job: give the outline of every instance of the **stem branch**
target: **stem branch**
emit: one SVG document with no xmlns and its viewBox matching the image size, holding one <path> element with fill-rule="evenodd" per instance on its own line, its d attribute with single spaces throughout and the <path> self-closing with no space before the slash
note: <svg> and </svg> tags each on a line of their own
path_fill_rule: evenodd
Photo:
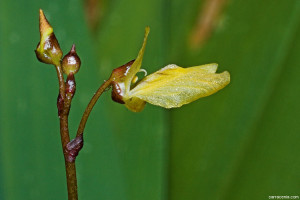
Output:
<svg viewBox="0 0 300 200">
<path fill-rule="evenodd" d="M 76 138 L 70 142 L 70 139 L 68 125 L 68 117 L 72 99 L 75 89 L 71 95 L 70 91 L 65 91 L 71 88 L 65 85 L 63 74 L 61 67 L 61 65 L 57 65 L 56 69 L 59 82 L 59 94 L 57 104 L 58 109 L 58 113 L 60 120 L 60 130 L 62 146 L 64 155 L 66 172 L 67 183 L 68 195 L 68 200 L 78 200 L 77 182 L 76 173 L 75 159 L 83 145 L 83 132 L 88 118 L 94 106 L 101 95 L 105 90 L 105 89 L 111 85 L 111 78 L 103 83 L 99 88 L 92 98 L 87 107 L 82 117 L 77 133 Z M 74 78 L 68 76 L 67 82 L 69 78 L 75 82 Z"/>
<path fill-rule="evenodd" d="M 111 77 L 110 79 L 104 82 L 99 88 L 90 101 L 84 112 L 78 128 L 76 137 L 83 135 L 83 132 L 88 118 L 94 106 L 99 98 L 105 90 L 106 88 L 110 86 L 112 82 Z"/>
</svg>

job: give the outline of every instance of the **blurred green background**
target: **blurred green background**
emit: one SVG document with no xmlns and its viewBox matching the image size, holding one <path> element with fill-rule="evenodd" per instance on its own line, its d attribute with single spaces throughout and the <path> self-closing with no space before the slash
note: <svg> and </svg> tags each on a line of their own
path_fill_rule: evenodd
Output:
<svg viewBox="0 0 300 200">
<path fill-rule="evenodd" d="M 31 199 L 67 199 L 64 164 L 62 155 L 56 106 L 58 84 L 54 67 L 38 62 L 33 51 L 39 41 L 38 22 L 38 9 L 43 9 L 55 32 L 65 54 L 74 42 L 82 61 L 81 71 L 76 75 L 77 89 L 70 115 L 71 136 L 75 134 L 81 116 L 89 100 L 100 84 L 109 77 L 111 70 L 135 58 L 142 42 L 145 26 L 149 25 L 151 29 L 142 67 L 151 73 L 170 63 L 186 67 L 215 62 L 219 63 L 219 71 L 228 70 L 231 74 L 231 84 L 218 93 L 177 109 L 168 110 L 148 105 L 142 113 L 131 113 L 124 106 L 111 101 L 109 92 L 105 93 L 97 104 L 87 124 L 84 148 L 77 159 L 79 194 L 80 199 L 93 200 L 187 200 L 210 199 L 214 200 L 267 199 L 272 195 L 300 195 L 300 108 L 299 104 L 300 92 L 299 80 L 300 68 L 300 0 L 244 0 L 155 0 L 149 1 L 127 0 L 67 0 L 36 0 L 18 1 L 0 0 L 0 200 Z"/>
</svg>

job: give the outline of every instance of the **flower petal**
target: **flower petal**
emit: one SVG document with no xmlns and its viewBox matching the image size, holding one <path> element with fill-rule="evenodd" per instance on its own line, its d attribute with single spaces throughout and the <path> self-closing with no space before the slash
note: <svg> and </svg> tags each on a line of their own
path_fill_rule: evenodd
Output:
<svg viewBox="0 0 300 200">
<path fill-rule="evenodd" d="M 218 64 L 210 64 L 198 66 L 187 68 L 182 68 L 173 64 L 167 66 L 156 72 L 146 77 L 138 83 L 136 87 L 131 90 L 128 95 L 127 99 L 135 97 L 150 103 L 156 105 L 166 108 L 178 107 L 196 100 L 202 97 L 208 96 L 212 94 L 225 87 L 230 81 L 230 74 L 226 71 L 222 73 L 218 74 L 215 73 L 217 69 Z"/>
<path fill-rule="evenodd" d="M 150 31 L 150 29 L 151 28 L 147 27 L 145 28 L 145 32 L 143 44 L 139 52 L 137 57 L 134 62 L 128 70 L 125 75 L 126 76 L 125 85 L 126 92 L 129 92 L 131 83 L 131 81 L 134 77 L 135 75 L 140 69 L 142 62 L 144 53 L 147 40 L 148 35 Z"/>
<path fill-rule="evenodd" d="M 125 104 L 126 107 L 130 110 L 134 112 L 139 112 L 143 110 L 146 103 L 145 101 L 135 97 L 134 97 L 124 100 Z"/>
</svg>

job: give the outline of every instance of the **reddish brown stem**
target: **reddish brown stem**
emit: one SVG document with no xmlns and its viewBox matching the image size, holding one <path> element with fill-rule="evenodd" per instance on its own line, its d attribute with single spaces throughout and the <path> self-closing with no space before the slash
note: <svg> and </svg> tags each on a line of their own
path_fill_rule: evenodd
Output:
<svg viewBox="0 0 300 200">
<path fill-rule="evenodd" d="M 63 99 L 64 101 L 65 95 L 65 86 L 63 74 L 61 66 L 62 65 L 58 65 L 54 68 L 56 68 L 59 84 L 59 93 Z"/>
<path fill-rule="evenodd" d="M 65 165 L 67 178 L 68 198 L 68 200 L 78 200 L 77 182 L 76 171 L 76 169 L 75 162 L 69 162 L 65 161 Z"/>
<path fill-rule="evenodd" d="M 63 115 L 60 119 L 60 127 L 61 139 L 63 150 L 65 162 L 66 174 L 67 181 L 68 197 L 69 200 L 78 200 L 77 183 L 76 170 L 75 163 L 75 159 L 74 162 L 72 162 L 68 159 L 67 146 L 70 141 L 69 135 L 68 124 L 68 117 L 67 115 Z"/>
<path fill-rule="evenodd" d="M 68 117 L 71 100 L 70 101 L 66 101 L 66 89 L 64 81 L 63 73 L 60 65 L 59 64 L 56 68 L 58 78 L 59 82 L 59 89 L 58 106 L 58 110 L 60 121 L 60 131 L 62 147 L 65 161 L 66 175 L 67 182 L 68 196 L 68 200 L 78 200 L 77 184 L 76 171 L 75 163 L 75 159 L 72 161 L 68 160 L 69 156 L 67 148 L 68 144 L 70 141 L 68 125 Z"/>
<path fill-rule="evenodd" d="M 99 98 L 105 90 L 107 88 L 111 85 L 112 82 L 111 77 L 110 79 L 104 82 L 99 88 L 90 101 L 87 107 L 84 112 L 80 123 L 77 131 L 77 135 L 75 136 L 80 137 L 82 134 L 83 136 L 84 129 L 88 118 L 94 106 Z"/>
</svg>

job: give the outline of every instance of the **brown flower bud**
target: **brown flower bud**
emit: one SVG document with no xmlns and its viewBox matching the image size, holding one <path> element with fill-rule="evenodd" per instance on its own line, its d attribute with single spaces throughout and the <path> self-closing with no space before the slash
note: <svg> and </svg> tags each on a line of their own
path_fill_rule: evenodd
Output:
<svg viewBox="0 0 300 200">
<path fill-rule="evenodd" d="M 40 27 L 39 25 L 40 33 L 40 41 L 35 51 L 37 57 L 39 61 L 48 64 L 52 64 L 57 65 L 59 64 L 62 57 L 62 52 L 60 48 L 59 44 L 54 34 L 52 26 L 49 23 L 44 14 L 42 10 L 40 8 L 39 19 L 40 17 L 39 21 Z"/>
<path fill-rule="evenodd" d="M 122 104 L 126 103 L 123 100 L 123 94 L 122 87 L 116 82 L 112 82 L 112 92 L 111 96 L 112 100 L 118 103 Z M 124 85 L 123 83 L 122 85 Z"/>
<path fill-rule="evenodd" d="M 123 100 L 123 96 L 125 88 L 124 82 L 126 78 L 126 74 L 128 70 L 134 62 L 136 60 L 133 60 L 113 70 L 112 75 L 113 79 L 112 84 L 112 94 L 111 96 L 113 101 L 117 102 L 118 103 L 122 104 L 126 103 Z"/>
<path fill-rule="evenodd" d="M 64 57 L 62 61 L 62 68 L 64 73 L 68 75 L 71 73 L 75 74 L 79 71 L 81 63 L 81 61 L 79 57 L 76 52 L 75 45 L 76 44 L 73 44 L 71 49 L 69 53 L 66 55 Z"/>
</svg>

